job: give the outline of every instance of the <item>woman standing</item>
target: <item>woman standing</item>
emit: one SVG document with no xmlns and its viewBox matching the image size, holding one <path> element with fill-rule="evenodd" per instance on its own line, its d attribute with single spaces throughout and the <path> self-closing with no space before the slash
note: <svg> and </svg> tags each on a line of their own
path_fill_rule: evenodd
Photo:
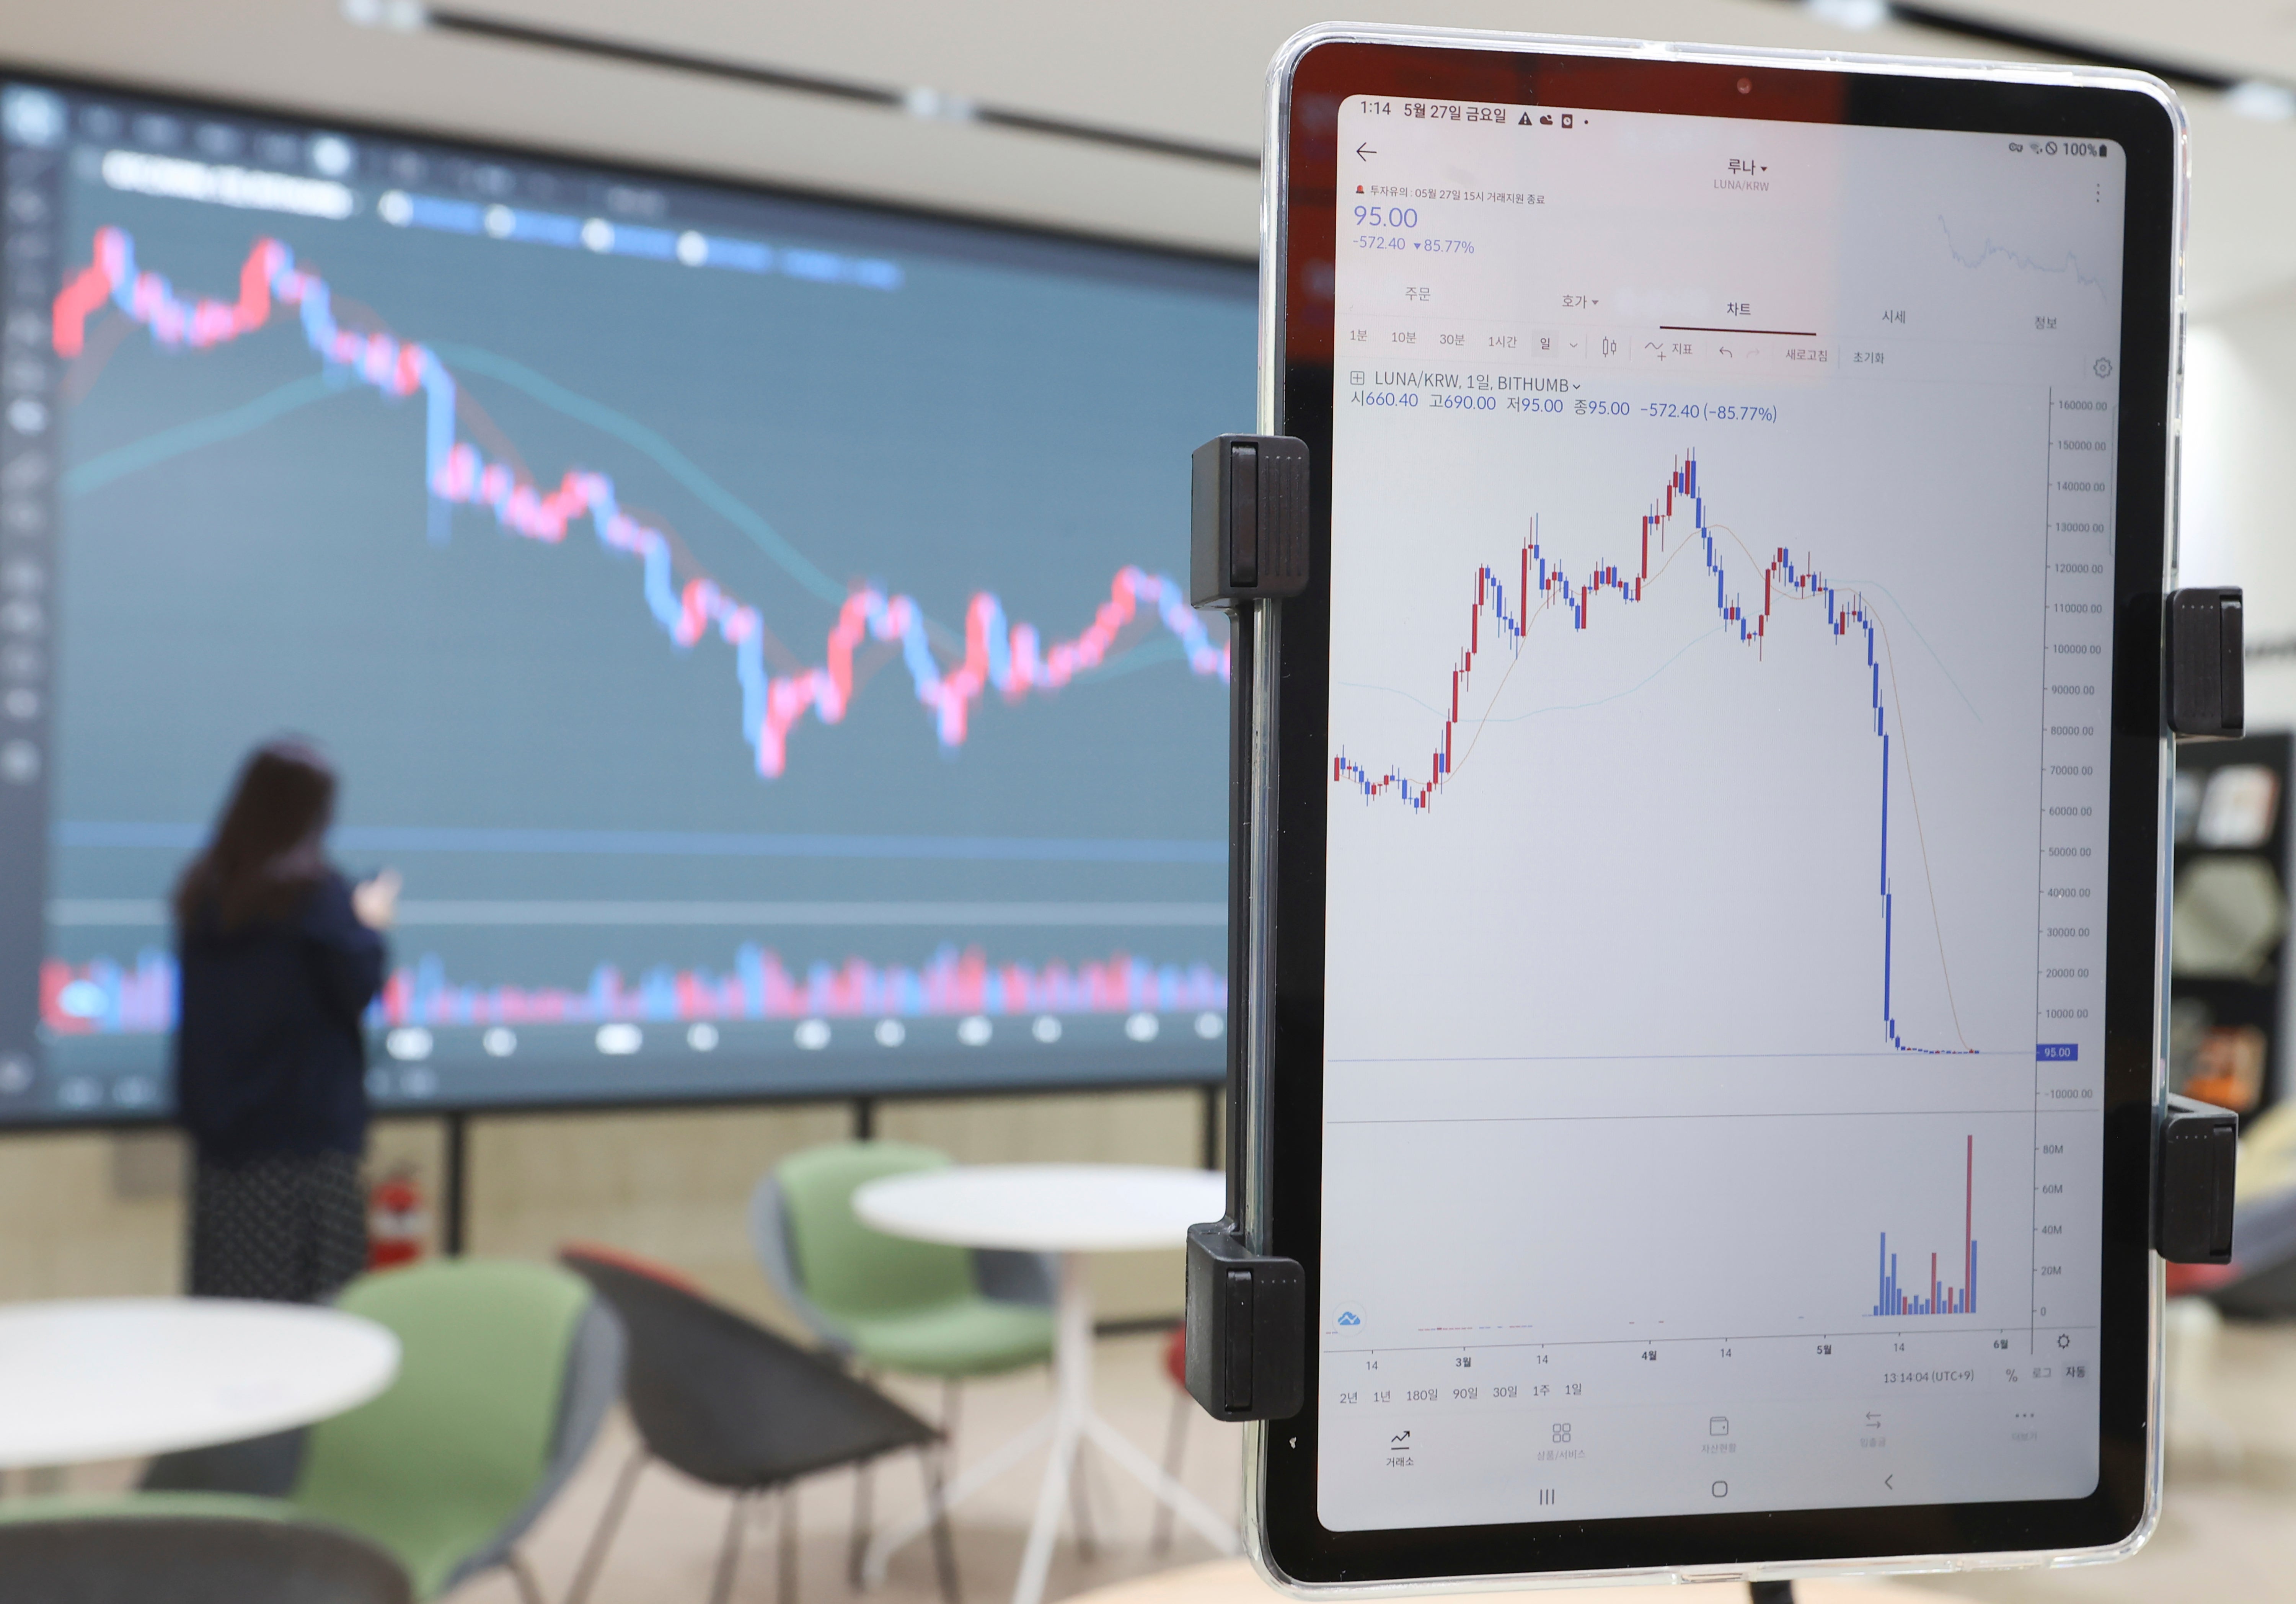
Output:
<svg viewBox="0 0 2296 1604">
<path fill-rule="evenodd" d="M 354 888 L 329 862 L 324 851 L 337 789 L 333 771 L 312 747 L 282 740 L 258 748 L 245 763 L 211 842 L 184 871 L 173 898 L 181 982 L 175 1064 L 177 1117 L 195 1143 L 188 1288 L 193 1295 L 318 1302 L 365 1268 L 365 1207 L 357 1173 L 368 1123 L 362 1016 L 381 985 L 399 877 L 390 870 Z"/>
</svg>

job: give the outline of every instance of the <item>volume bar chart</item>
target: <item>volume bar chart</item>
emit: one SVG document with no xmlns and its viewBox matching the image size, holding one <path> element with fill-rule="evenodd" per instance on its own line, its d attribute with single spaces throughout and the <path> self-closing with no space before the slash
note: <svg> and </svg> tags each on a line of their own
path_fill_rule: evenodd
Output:
<svg viewBox="0 0 2296 1604">
<path fill-rule="evenodd" d="M 1960 1267 L 1961 1283 L 1956 1287 L 1940 1279 L 1939 1254 L 1929 1254 L 1927 1280 L 1909 1290 L 1897 1254 L 1890 1250 L 1888 1232 L 1880 1233 L 1877 1299 L 1871 1314 L 1877 1317 L 1966 1314 L 1976 1312 L 1978 1243 L 1973 1234 L 1973 1134 L 1965 1138 L 1964 1169 L 1964 1240 Z M 1907 1268 L 1918 1274 L 1918 1260 Z"/>
<path fill-rule="evenodd" d="M 1156 964 L 1122 953 L 1074 963 L 996 961 L 975 948 L 940 947 L 922 965 L 874 964 L 857 957 L 793 971 L 773 950 L 744 942 L 727 973 L 656 966 L 632 984 L 611 965 L 599 965 L 584 988 L 472 984 L 450 979 L 439 959 L 430 955 L 390 975 L 366 1017 L 372 1026 L 803 1020 L 808 1018 L 885 1019 L 1220 1010 L 1226 1007 L 1226 979 L 1206 963 Z M 131 967 L 104 958 L 77 965 L 50 958 L 42 971 L 42 1023 L 58 1035 L 167 1032 L 176 1025 L 178 976 L 173 955 L 154 950 L 142 952 Z"/>
</svg>

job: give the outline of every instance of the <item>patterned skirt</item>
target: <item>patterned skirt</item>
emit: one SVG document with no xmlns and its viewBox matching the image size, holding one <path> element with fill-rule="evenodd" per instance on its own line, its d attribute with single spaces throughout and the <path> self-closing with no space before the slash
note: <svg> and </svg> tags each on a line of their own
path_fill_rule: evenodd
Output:
<svg viewBox="0 0 2296 1604">
<path fill-rule="evenodd" d="M 325 1153 L 313 1156 L 277 1156 L 230 1165 L 202 1157 L 196 1160 L 191 1213 L 189 1291 L 193 1296 L 312 1303 L 326 1301 L 365 1267 L 367 1253 L 365 1210 L 357 1158 L 348 1154 Z"/>
</svg>

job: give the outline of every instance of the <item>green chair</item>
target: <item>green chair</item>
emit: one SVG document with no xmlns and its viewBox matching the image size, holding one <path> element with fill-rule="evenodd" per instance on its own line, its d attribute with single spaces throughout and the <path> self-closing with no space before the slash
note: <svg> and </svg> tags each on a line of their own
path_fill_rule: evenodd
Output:
<svg viewBox="0 0 2296 1604">
<path fill-rule="evenodd" d="M 619 1392 L 624 1344 L 618 1320 L 581 1279 L 550 1266 L 460 1259 L 363 1276 L 345 1289 L 336 1305 L 389 1327 L 401 1342 L 401 1367 L 390 1387 L 368 1403 L 306 1430 L 283 1504 L 287 1512 L 360 1534 L 397 1558 L 422 1599 L 431 1599 L 496 1566 L 509 1567 L 523 1596 L 537 1604 L 542 1595 L 514 1547 L 576 1468 Z M 228 1449 L 167 1456 L 144 1480 L 146 1489 L 256 1493 Z"/>
<path fill-rule="evenodd" d="M 852 1194 L 869 1180 L 948 1165 L 947 1155 L 922 1146 L 872 1141 L 821 1146 L 790 1156 L 764 1179 L 752 1194 L 750 1219 L 753 1249 L 775 1289 L 827 1349 L 865 1370 L 937 1378 L 944 1384 L 940 1427 L 943 1456 L 955 1435 L 957 1385 L 964 1378 L 996 1374 L 1050 1360 L 1054 1344 L 1054 1267 L 1045 1255 L 967 1249 L 890 1236 L 865 1225 L 852 1208 Z M 871 1468 L 857 1468 L 848 1576 L 861 1586 L 873 1504 Z"/>
<path fill-rule="evenodd" d="M 947 1155 L 918 1145 L 875 1141 L 816 1147 L 789 1157 L 758 1185 L 750 1211 L 753 1247 L 775 1288 L 827 1346 L 872 1370 L 955 1380 L 1002 1372 L 1049 1360 L 1053 1349 L 1052 1273 L 1042 1255 L 980 1252 L 890 1236 L 866 1226 L 852 1209 L 852 1194 L 869 1180 L 948 1165 Z"/>
</svg>

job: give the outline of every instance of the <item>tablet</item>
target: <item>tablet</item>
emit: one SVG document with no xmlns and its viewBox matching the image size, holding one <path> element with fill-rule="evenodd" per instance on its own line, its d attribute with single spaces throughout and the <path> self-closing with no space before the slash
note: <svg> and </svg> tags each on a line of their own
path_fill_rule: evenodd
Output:
<svg viewBox="0 0 2296 1604">
<path fill-rule="evenodd" d="M 1301 1588 L 1650 1572 L 1709 1576 L 2114 1557 L 2141 1542 L 2156 1509 L 2155 1277 L 2144 1222 L 2162 945 L 2162 598 L 2169 577 L 2185 124 L 2165 85 L 2130 74 L 1329 27 L 1293 39 L 1272 69 L 1261 428 L 1306 441 L 1315 467 L 1309 589 L 1259 613 L 1256 695 L 1270 761 L 1255 768 L 1249 1217 L 1255 1245 L 1307 1265 L 1312 1354 L 1303 1411 L 1255 1430 L 1253 1542 L 1272 1576 Z"/>
</svg>

